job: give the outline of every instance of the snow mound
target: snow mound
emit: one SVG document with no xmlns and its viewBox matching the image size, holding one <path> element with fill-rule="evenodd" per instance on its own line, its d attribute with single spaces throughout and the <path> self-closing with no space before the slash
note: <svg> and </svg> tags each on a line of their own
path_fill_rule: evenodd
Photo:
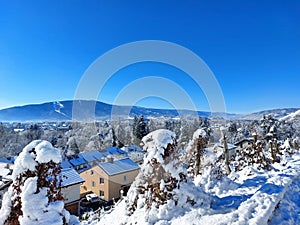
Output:
<svg viewBox="0 0 300 225">
<path fill-rule="evenodd" d="M 26 146 L 16 159 L 14 168 L 13 175 L 12 174 L 14 180 L 23 172 L 27 170 L 34 171 L 35 171 L 38 162 L 39 163 L 47 163 L 51 161 L 55 162 L 56 163 L 60 163 L 62 159 L 59 150 L 54 148 L 48 141 L 36 140 L 35 140 Z"/>
<path fill-rule="evenodd" d="M 144 144 L 144 148 L 147 152 L 147 154 L 145 158 L 146 162 L 147 163 L 154 158 L 156 158 L 159 163 L 160 163 L 164 162 L 163 161 L 162 155 L 163 157 L 165 149 L 170 144 L 174 144 L 175 138 L 175 133 L 168 130 L 163 129 L 159 129 L 150 133 L 143 138 L 142 141 Z"/>
<path fill-rule="evenodd" d="M 0 224 L 11 225 L 9 224 L 32 225 L 38 224 L 49 225 L 62 225 L 67 223 L 68 225 L 80 224 L 76 217 L 70 215 L 68 211 L 64 209 L 64 204 L 60 190 L 60 176 L 61 166 L 60 168 L 61 156 L 59 150 L 52 147 L 50 143 L 46 141 L 36 140 L 26 146 L 16 159 L 12 176 L 13 183 L 5 194 L 3 200 L 2 208 L 0 210 Z"/>
</svg>

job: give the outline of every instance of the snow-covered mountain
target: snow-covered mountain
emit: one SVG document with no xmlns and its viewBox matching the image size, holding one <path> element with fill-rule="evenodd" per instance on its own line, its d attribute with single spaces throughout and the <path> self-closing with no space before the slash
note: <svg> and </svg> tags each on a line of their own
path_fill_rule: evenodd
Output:
<svg viewBox="0 0 300 225">
<path fill-rule="evenodd" d="M 297 111 L 300 108 L 285 108 L 281 109 L 277 109 L 265 110 L 249 114 L 248 114 L 241 116 L 237 116 L 238 119 L 249 120 L 260 120 L 263 116 L 264 115 L 269 114 L 273 114 L 274 118 L 279 119 Z"/>
<path fill-rule="evenodd" d="M 0 121 L 63 121 L 72 119 L 72 114 L 73 100 L 68 100 L 66 101 L 49 102 L 40 104 L 33 104 L 8 108 L 0 110 Z M 176 117 L 179 115 L 188 115 L 194 113 L 189 110 L 182 110 L 178 111 L 173 109 L 157 109 L 132 106 L 117 106 L 97 101 L 80 101 L 82 112 L 84 114 L 86 108 L 92 104 L 95 104 L 95 111 L 96 119 L 100 120 L 103 119 L 110 119 L 112 108 L 114 108 L 114 112 L 121 117 L 123 116 L 128 117 L 127 112 L 130 111 L 130 116 L 137 115 L 143 115 L 147 117 Z M 259 120 L 266 114 L 273 114 L 275 118 L 279 119 L 292 113 L 296 112 L 300 108 L 287 108 L 283 109 L 278 109 L 266 110 L 254 113 L 243 115 L 231 113 L 226 113 L 227 120 L 228 119 Z M 224 118 L 223 113 L 215 113 L 211 114 L 210 112 L 202 111 L 198 111 L 198 116 L 208 117 L 214 119 Z"/>
<path fill-rule="evenodd" d="M 13 107 L 5 109 L 0 110 L 0 121 L 51 121 L 72 120 L 72 111 L 73 103 L 72 99 L 67 101 L 53 102 L 49 102 L 41 104 L 36 104 Z M 80 101 L 80 107 L 82 111 L 80 113 L 84 114 L 86 109 L 92 104 L 95 104 L 95 111 L 96 119 L 109 119 L 111 115 L 112 107 L 115 113 L 121 117 L 124 116 L 128 117 L 127 112 L 130 111 L 130 116 L 137 115 L 143 115 L 149 117 L 158 117 L 162 116 L 169 117 L 175 117 L 179 115 L 188 115 L 193 112 L 189 110 L 180 110 L 179 114 L 178 111 L 171 109 L 155 109 L 133 106 L 134 107 L 126 106 L 116 106 L 108 104 L 98 101 Z M 211 116 L 211 112 L 198 111 L 198 115 L 207 117 Z M 223 114 L 217 113 L 212 115 L 215 118 L 221 118 Z M 234 114 L 228 114 L 225 116 L 234 116 Z"/>
<path fill-rule="evenodd" d="M 282 121 L 287 121 L 300 120 L 300 110 L 298 110 L 285 116 L 279 119 Z"/>
</svg>

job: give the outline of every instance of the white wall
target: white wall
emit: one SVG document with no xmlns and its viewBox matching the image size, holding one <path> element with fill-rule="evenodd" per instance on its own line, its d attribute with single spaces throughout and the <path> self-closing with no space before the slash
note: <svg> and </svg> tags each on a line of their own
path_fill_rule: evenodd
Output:
<svg viewBox="0 0 300 225">
<path fill-rule="evenodd" d="M 76 185 L 69 186 L 67 187 L 63 187 L 62 190 L 61 189 L 63 195 L 65 204 L 66 204 L 76 201 L 80 199 L 80 184 L 76 184 Z"/>
</svg>

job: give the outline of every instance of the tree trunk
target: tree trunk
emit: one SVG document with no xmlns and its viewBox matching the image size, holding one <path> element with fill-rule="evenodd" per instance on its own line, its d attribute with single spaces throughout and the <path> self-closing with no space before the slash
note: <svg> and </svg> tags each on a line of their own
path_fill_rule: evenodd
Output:
<svg viewBox="0 0 300 225">
<path fill-rule="evenodd" d="M 225 166 L 227 175 L 229 175 L 231 172 L 231 170 L 229 166 L 229 152 L 227 143 L 225 131 L 223 134 L 224 147 L 225 161 Z"/>
</svg>

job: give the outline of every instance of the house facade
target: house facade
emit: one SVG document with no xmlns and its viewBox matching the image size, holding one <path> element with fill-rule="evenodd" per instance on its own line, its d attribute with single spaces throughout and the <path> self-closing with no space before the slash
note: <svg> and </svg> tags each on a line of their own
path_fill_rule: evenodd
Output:
<svg viewBox="0 0 300 225">
<path fill-rule="evenodd" d="M 84 184 L 84 179 L 72 168 L 65 168 L 67 169 L 62 169 L 62 175 L 61 192 L 63 196 L 64 200 L 65 207 L 70 213 L 75 215 L 79 215 L 80 205 L 80 187 L 83 182 Z"/>
<path fill-rule="evenodd" d="M 91 168 L 85 171 L 80 174 L 85 181 L 81 187 L 79 192 L 83 195 L 92 192 L 99 196 L 102 199 L 106 201 L 110 201 L 113 199 L 117 199 L 121 197 L 121 191 L 126 194 L 130 186 L 135 179 L 139 172 L 140 168 L 137 164 L 130 159 L 126 158 L 119 160 L 114 161 L 112 158 L 107 162 L 99 163 Z"/>
<path fill-rule="evenodd" d="M 252 145 L 254 141 L 253 139 L 243 139 L 240 141 L 235 143 L 234 145 L 237 146 L 236 151 L 239 151 L 247 148 L 252 146 Z"/>
</svg>

